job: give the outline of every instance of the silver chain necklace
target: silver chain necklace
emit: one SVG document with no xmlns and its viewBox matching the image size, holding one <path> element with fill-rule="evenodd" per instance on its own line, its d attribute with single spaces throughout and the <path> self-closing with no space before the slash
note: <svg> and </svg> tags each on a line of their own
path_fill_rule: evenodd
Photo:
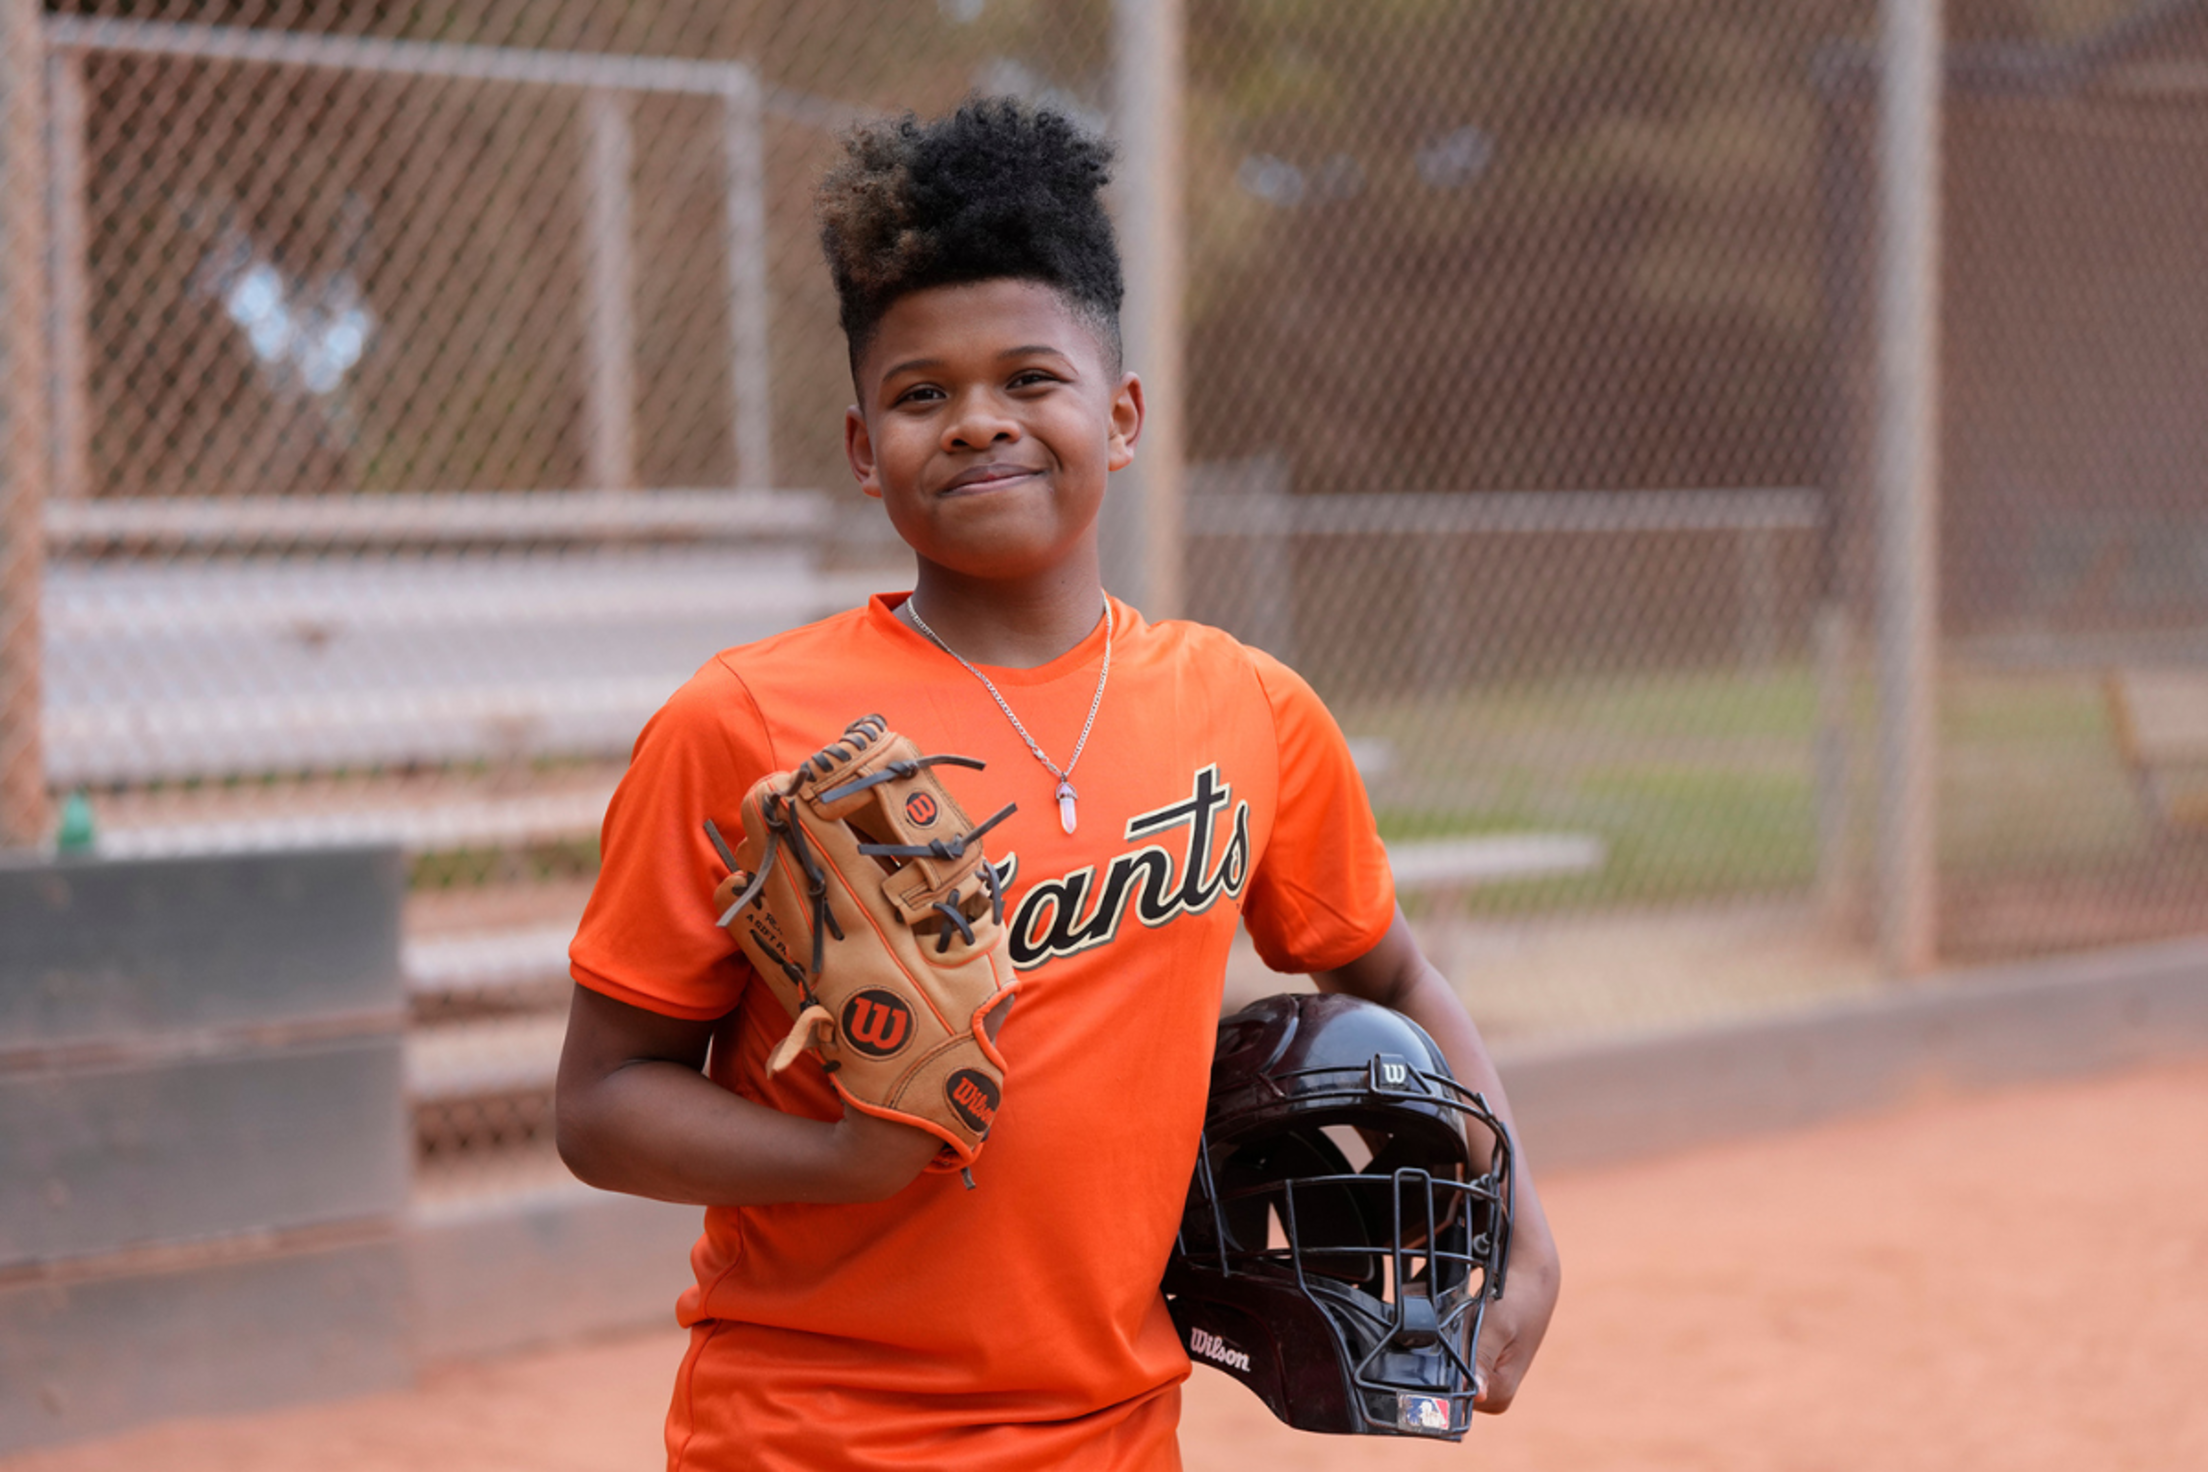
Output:
<svg viewBox="0 0 2208 1472">
<path fill-rule="evenodd" d="M 1024 726 L 993 682 L 980 669 L 953 650 L 923 619 L 909 595 L 903 606 L 916 628 L 981 682 L 1036 760 L 1057 779 L 1056 794 L 1062 828 L 1069 836 L 1077 830 L 1076 793 L 1069 777 L 1080 759 L 1099 709 L 1109 673 L 1114 629 L 1109 597 L 1104 600 L 1103 616 L 1106 638 L 1100 675 L 1092 702 L 1071 758 L 1063 769 L 1054 764 Z"/>
</svg>

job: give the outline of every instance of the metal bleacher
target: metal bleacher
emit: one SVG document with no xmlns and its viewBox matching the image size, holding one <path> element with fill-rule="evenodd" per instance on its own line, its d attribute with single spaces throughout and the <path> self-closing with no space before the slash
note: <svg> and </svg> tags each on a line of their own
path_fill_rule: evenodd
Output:
<svg viewBox="0 0 2208 1472">
<path fill-rule="evenodd" d="M 441 854 L 480 858 L 461 879 L 418 879 L 409 894 L 404 959 L 412 1018 L 405 1074 L 417 1134 L 417 1181 L 444 1195 L 508 1175 L 518 1161 L 549 1169 L 549 1100 L 567 990 L 565 953 L 588 876 L 551 880 L 524 856 L 562 845 L 587 856 L 634 736 L 656 707 L 714 651 L 856 604 L 882 577 L 825 570 L 829 511 L 820 495 L 787 490 L 496 493 L 56 503 L 46 521 L 50 554 L 43 595 L 48 771 L 56 787 L 92 794 L 99 852 L 124 857 L 394 843 L 414 857 L 418 875 Z"/>
</svg>

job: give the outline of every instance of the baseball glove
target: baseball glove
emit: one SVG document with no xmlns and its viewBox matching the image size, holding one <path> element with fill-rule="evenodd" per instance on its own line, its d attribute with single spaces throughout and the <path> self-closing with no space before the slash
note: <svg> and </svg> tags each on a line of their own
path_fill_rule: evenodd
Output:
<svg viewBox="0 0 2208 1472">
<path fill-rule="evenodd" d="M 985 765 L 966 756 L 926 755 L 871 714 L 791 772 L 773 773 L 754 784 L 742 802 L 743 839 L 733 852 L 710 819 L 706 832 L 731 870 L 712 897 L 718 916 L 794 1021 L 768 1063 L 771 1075 L 810 1048 L 849 1106 L 926 1130 L 944 1143 L 931 1168 L 966 1170 L 978 1155 L 1001 1099 L 1005 1064 L 992 1039 L 1018 985 L 1009 957 L 999 876 L 983 855 L 979 839 L 1016 809 L 1011 805 L 973 826 L 930 768 Z"/>
</svg>

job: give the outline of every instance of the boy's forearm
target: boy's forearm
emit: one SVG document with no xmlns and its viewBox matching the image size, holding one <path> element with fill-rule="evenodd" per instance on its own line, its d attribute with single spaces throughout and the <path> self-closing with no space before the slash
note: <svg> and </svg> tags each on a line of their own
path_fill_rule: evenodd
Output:
<svg viewBox="0 0 2208 1472">
<path fill-rule="evenodd" d="M 1507 1410 L 1546 1331 L 1560 1287 L 1561 1270 L 1556 1245 L 1519 1142 L 1519 1133 L 1498 1074 L 1475 1024 L 1446 979 L 1425 958 L 1399 909 L 1387 934 L 1373 950 L 1350 966 L 1315 977 L 1323 989 L 1349 993 L 1392 1007 L 1423 1027 L 1441 1050 L 1458 1082 L 1482 1094 L 1512 1136 L 1511 1243 L 1506 1291 L 1489 1309 L 1478 1353 L 1481 1385 L 1477 1408 L 1491 1413 Z"/>
<path fill-rule="evenodd" d="M 1399 910 L 1387 935 L 1371 954 L 1349 967 L 1314 978 L 1324 989 L 1347 992 L 1389 1006 L 1418 1023 L 1433 1038 L 1460 1084 L 1482 1094 L 1491 1109 L 1510 1131 L 1513 1148 L 1514 1269 L 1553 1273 L 1556 1251 L 1533 1179 L 1519 1146 L 1521 1137 L 1499 1074 L 1472 1017 L 1441 973 L 1426 959 Z"/>
<path fill-rule="evenodd" d="M 1458 1081 L 1481 1095 L 1510 1132 L 1512 1148 L 1514 1270 L 1545 1270 L 1553 1266 L 1554 1245 L 1531 1173 L 1520 1148 L 1521 1138 L 1504 1086 L 1474 1021 L 1437 969 L 1425 963 L 1422 975 L 1412 978 L 1401 1003 L 1390 1003 L 1425 1029 L 1441 1049 Z"/>
<path fill-rule="evenodd" d="M 851 1112 L 839 1121 L 826 1122 L 784 1114 L 730 1093 L 677 1063 L 633 1063 L 591 1089 L 587 1103 L 570 1105 L 564 1098 L 557 1112 L 562 1157 L 581 1180 L 604 1189 L 695 1205 L 856 1202 L 882 1199 L 909 1183 L 936 1153 L 936 1142 L 921 1131 Z"/>
<path fill-rule="evenodd" d="M 909 1183 L 936 1153 L 936 1141 L 922 1131 L 850 1111 L 841 1121 L 822 1121 L 781 1113 L 727 1091 L 698 1071 L 704 1055 L 702 1028 L 693 1046 L 666 1048 L 674 1057 L 657 1056 L 621 1031 L 635 1010 L 579 990 L 557 1088 L 555 1116 L 559 1153 L 579 1179 L 604 1189 L 700 1206 L 881 1200 Z"/>
</svg>

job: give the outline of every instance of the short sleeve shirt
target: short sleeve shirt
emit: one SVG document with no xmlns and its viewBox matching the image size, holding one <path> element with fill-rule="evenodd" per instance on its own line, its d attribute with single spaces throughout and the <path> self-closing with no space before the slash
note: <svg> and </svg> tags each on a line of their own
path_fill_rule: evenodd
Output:
<svg viewBox="0 0 2208 1472">
<path fill-rule="evenodd" d="M 1274 969 L 1301 973 L 1344 965 L 1375 946 L 1394 917 L 1394 889 L 1365 794 L 1339 728 L 1309 686 L 1276 660 L 1196 623 L 1154 624 L 1114 600 L 1109 679 L 1077 767 L 1077 831 L 1063 831 L 1052 775 L 1039 764 L 982 683 L 896 617 L 896 596 L 714 658 L 650 722 L 605 818 L 602 871 L 570 954 L 577 982 L 626 1003 L 678 1017 L 719 1020 L 707 1072 L 721 1086 L 777 1110 L 828 1120 L 842 1112 L 831 1084 L 809 1055 L 771 1079 L 763 1066 L 790 1019 L 718 927 L 708 899 L 725 870 L 702 829 L 708 817 L 733 838 L 743 794 L 759 776 L 791 768 L 862 714 L 877 713 L 927 751 L 976 756 L 987 770 L 936 769 L 970 816 L 1018 808 L 985 842 L 1008 878 L 1008 924 L 1022 992 L 996 1040 L 1008 1064 L 1003 1100 L 969 1192 L 956 1174 L 929 1172 L 885 1203 L 709 1209 L 679 1316 L 697 1329 L 669 1423 L 670 1465 L 697 1467 L 1173 1468 L 1178 1384 L 1189 1369 L 1159 1293 L 1201 1126 L 1225 964 L 1239 918 Z M 1087 640 L 1045 666 L 984 671 L 1050 756 L 1065 762 L 1094 697 L 1107 635 L 1102 623 Z"/>
</svg>

